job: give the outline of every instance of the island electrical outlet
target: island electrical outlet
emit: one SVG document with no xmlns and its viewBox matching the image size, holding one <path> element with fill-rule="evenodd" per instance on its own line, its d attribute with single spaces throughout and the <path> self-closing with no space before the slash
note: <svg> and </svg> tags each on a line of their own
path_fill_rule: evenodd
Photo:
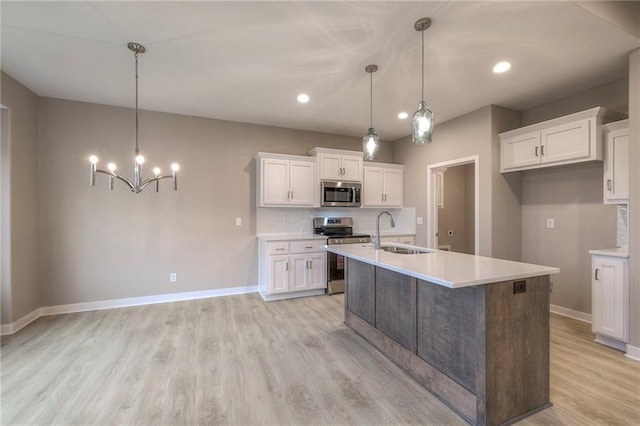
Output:
<svg viewBox="0 0 640 426">
<path fill-rule="evenodd" d="M 526 291 L 526 281 L 522 280 L 523 281 L 517 281 L 513 282 L 513 294 L 525 293 Z"/>
<path fill-rule="evenodd" d="M 177 273 L 170 273 L 170 282 L 177 282 Z"/>
</svg>

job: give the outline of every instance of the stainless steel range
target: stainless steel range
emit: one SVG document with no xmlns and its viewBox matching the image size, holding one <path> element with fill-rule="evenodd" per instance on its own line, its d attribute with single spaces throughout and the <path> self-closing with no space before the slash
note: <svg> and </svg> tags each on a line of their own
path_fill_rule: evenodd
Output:
<svg viewBox="0 0 640 426">
<path fill-rule="evenodd" d="M 343 244 L 370 243 L 372 238 L 368 234 L 353 234 L 353 221 L 351 217 L 318 217 L 313 220 L 315 234 L 327 236 L 327 245 Z M 345 265 L 345 261 L 344 257 L 333 253 L 327 252 L 327 293 L 331 294 L 344 292 L 345 284 L 344 278 Z"/>
</svg>

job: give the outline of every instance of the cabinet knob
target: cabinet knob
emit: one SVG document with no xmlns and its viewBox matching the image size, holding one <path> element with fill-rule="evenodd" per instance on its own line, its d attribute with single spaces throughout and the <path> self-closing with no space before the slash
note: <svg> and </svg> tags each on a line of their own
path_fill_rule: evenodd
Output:
<svg viewBox="0 0 640 426">
<path fill-rule="evenodd" d="M 597 267 L 595 270 L 595 280 L 599 280 L 599 270 Z"/>
</svg>

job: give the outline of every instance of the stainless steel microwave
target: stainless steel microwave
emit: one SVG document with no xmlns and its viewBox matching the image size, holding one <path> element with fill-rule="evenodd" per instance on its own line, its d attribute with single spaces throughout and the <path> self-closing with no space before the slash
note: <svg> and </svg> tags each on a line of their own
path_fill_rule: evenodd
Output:
<svg viewBox="0 0 640 426">
<path fill-rule="evenodd" d="M 353 182 L 331 181 L 323 180 L 321 183 L 321 206 L 326 207 L 361 207 L 361 184 Z"/>
</svg>

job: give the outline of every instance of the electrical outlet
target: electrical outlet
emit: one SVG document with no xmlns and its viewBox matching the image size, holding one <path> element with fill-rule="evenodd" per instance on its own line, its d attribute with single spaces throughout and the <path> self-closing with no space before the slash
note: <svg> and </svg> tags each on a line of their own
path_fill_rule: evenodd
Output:
<svg viewBox="0 0 640 426">
<path fill-rule="evenodd" d="M 416 217 L 416 221 L 417 225 L 422 225 L 423 223 L 423 217 Z"/>
<path fill-rule="evenodd" d="M 288 217 L 284 217 L 283 219 L 283 223 L 284 225 L 288 225 L 289 224 L 289 220 Z"/>
<path fill-rule="evenodd" d="M 554 229 L 555 226 L 555 222 L 553 218 L 548 218 L 546 221 L 546 227 L 549 229 Z"/>
<path fill-rule="evenodd" d="M 521 280 L 523 281 L 514 281 L 513 284 L 513 294 L 525 293 L 526 291 L 526 280 Z"/>
<path fill-rule="evenodd" d="M 170 282 L 177 282 L 177 273 L 170 273 Z"/>
<path fill-rule="evenodd" d="M 240 226 L 242 225 L 242 221 L 241 217 L 237 217 L 235 220 L 235 222 L 236 226 Z"/>
</svg>

